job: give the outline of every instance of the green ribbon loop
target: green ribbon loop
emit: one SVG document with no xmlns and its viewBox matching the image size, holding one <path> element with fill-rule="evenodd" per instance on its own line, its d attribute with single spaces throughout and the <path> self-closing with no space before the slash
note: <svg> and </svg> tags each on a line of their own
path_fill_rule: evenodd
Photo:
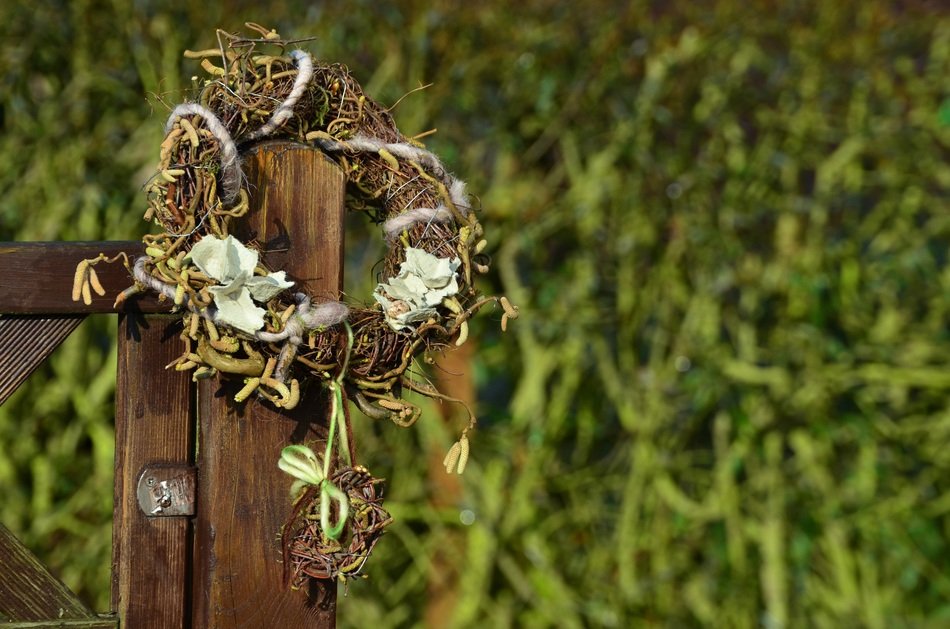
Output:
<svg viewBox="0 0 950 629">
<path fill-rule="evenodd" d="M 328 480 L 325 480 L 321 485 L 320 505 L 321 527 L 329 539 L 337 540 L 340 536 L 343 530 L 349 514 L 349 506 L 347 497 L 345 493 Z M 331 502 L 336 502 L 339 506 L 339 512 L 337 522 L 331 523 Z"/>
<path fill-rule="evenodd" d="M 286 446 L 282 451 L 278 466 L 281 470 L 310 485 L 319 485 L 325 478 L 324 472 L 315 453 L 308 447 L 301 445 Z"/>
<path fill-rule="evenodd" d="M 286 446 L 282 451 L 278 466 L 281 470 L 297 479 L 293 486 L 298 489 L 301 483 L 320 487 L 320 521 L 322 530 L 327 537 L 333 540 L 337 540 L 343 532 L 349 513 L 349 505 L 347 495 L 326 477 L 324 467 L 315 453 L 308 447 L 301 445 Z M 333 502 L 338 505 L 338 515 L 335 522 L 331 518 Z"/>
</svg>

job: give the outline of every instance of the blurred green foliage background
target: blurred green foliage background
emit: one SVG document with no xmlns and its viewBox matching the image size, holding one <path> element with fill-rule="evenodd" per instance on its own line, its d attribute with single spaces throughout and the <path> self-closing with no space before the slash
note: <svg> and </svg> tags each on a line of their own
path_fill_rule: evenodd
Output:
<svg viewBox="0 0 950 629">
<path fill-rule="evenodd" d="M 664 3 L 621 0 L 484 2 L 354 0 L 196 3 L 174 5 L 156 0 L 7 1 L 0 9 L 0 240 L 137 239 L 145 229 L 141 187 L 156 162 L 166 106 L 180 102 L 198 69 L 181 51 L 215 46 L 214 27 L 235 31 L 247 20 L 274 26 L 286 37 L 317 36 L 306 48 L 323 59 L 346 62 L 371 96 L 387 104 L 423 83 L 434 84 L 399 103 L 395 119 L 408 136 L 438 127 L 428 143 L 479 197 L 495 267 L 481 289 L 508 294 L 524 314 L 503 336 L 498 312 L 481 316 L 472 333 L 479 345 L 471 362 L 481 422 L 461 499 L 440 497 L 420 452 L 436 454 L 451 441 L 433 408 L 412 432 L 360 420 L 362 462 L 390 481 L 390 506 L 398 519 L 369 566 L 370 579 L 352 584 L 339 606 L 340 627 L 421 625 L 434 579 L 455 582 L 457 600 L 438 621 L 461 626 L 554 626 L 893 627 L 950 624 L 950 272 L 950 14 L 936 3 L 869 0 L 858 3 L 745 0 Z M 0 411 L 0 518 L 91 603 L 107 609 L 112 495 L 114 319 L 93 317 Z M 371 272 L 348 271 L 350 293 L 369 296 Z"/>
</svg>

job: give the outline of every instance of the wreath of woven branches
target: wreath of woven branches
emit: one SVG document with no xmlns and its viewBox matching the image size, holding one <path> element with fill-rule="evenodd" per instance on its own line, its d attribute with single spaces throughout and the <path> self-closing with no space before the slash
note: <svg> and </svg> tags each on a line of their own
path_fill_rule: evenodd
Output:
<svg viewBox="0 0 950 629">
<path fill-rule="evenodd" d="M 292 45 L 304 40 L 281 40 L 276 33 L 248 23 L 261 37 L 242 38 L 219 31 L 220 48 L 184 53 L 198 61 L 208 76 L 196 102 L 175 106 L 167 121 L 158 172 L 146 187 L 149 205 L 144 217 L 162 230 L 145 236 L 146 254 L 129 265 L 136 284 L 118 296 L 117 304 L 138 291 L 154 290 L 180 307 L 184 321 L 184 352 L 172 365 L 181 371 L 193 370 L 194 379 L 223 374 L 245 378 L 238 402 L 254 395 L 290 410 L 299 402 L 301 378 L 342 378 L 346 393 L 367 415 L 409 426 L 419 417 L 419 408 L 401 399 L 403 389 L 451 401 L 428 384 L 411 379 L 406 371 L 419 353 L 466 342 L 469 318 L 486 303 L 497 302 L 503 307 L 502 328 L 518 311 L 503 297 L 481 297 L 472 285 L 473 274 L 489 271 L 483 231 L 461 181 L 450 174 L 434 154 L 398 131 L 388 111 L 366 95 L 344 65 L 319 62 Z M 389 247 L 382 273 L 391 281 L 378 285 L 373 305 L 314 300 L 309 294 L 281 288 L 289 284 L 278 269 L 269 269 L 257 261 L 255 244 L 228 240 L 233 222 L 248 212 L 248 193 L 240 166 L 240 149 L 263 139 L 287 139 L 319 147 L 341 165 L 347 177 L 347 210 L 365 213 L 381 227 Z M 208 239 L 228 242 L 233 250 L 221 255 L 251 256 L 244 280 L 256 293 L 242 302 L 260 309 L 261 327 L 229 325 L 222 293 L 246 290 L 233 276 L 217 277 L 195 255 Z M 90 289 L 101 291 L 93 267 L 98 259 L 85 261 L 77 268 L 74 298 L 88 298 Z M 426 287 L 407 296 L 406 287 L 418 287 L 420 278 Z M 419 274 L 438 267 L 435 279 Z M 463 435 L 475 424 L 472 413 Z"/>
<path fill-rule="evenodd" d="M 331 393 L 329 432 L 322 458 L 302 443 L 285 447 L 277 466 L 295 478 L 293 510 L 282 532 L 285 570 L 291 585 L 300 586 L 308 578 L 348 578 L 358 574 L 390 518 L 382 507 L 382 484 L 354 461 L 347 401 L 353 400 L 365 414 L 409 426 L 417 420 L 420 408 L 400 398 L 404 389 L 459 403 L 409 376 L 408 370 L 418 353 L 466 342 L 469 319 L 485 304 L 496 302 L 503 308 L 502 327 L 519 313 L 504 297 L 481 297 L 472 285 L 473 275 L 489 271 L 482 228 L 461 183 L 420 143 L 399 133 L 388 111 L 366 96 L 344 65 L 321 63 L 272 31 L 248 23 L 261 37 L 245 38 L 218 31 L 220 48 L 184 53 L 208 73 L 196 102 L 176 106 L 167 119 L 158 172 L 147 185 L 148 207 L 144 217 L 161 229 L 144 237 L 145 255 L 127 264 L 135 282 L 117 297 L 117 304 L 147 289 L 174 303 L 183 316 L 183 354 L 168 367 L 191 372 L 194 380 L 222 375 L 243 378 L 244 385 L 234 399 L 241 403 L 253 396 L 288 410 L 300 403 L 301 380 L 316 379 Z M 266 268 L 255 242 L 242 243 L 232 235 L 232 226 L 250 211 L 249 194 L 240 161 L 240 150 L 266 139 L 291 140 L 320 148 L 340 165 L 347 178 L 347 210 L 366 213 L 380 227 L 389 246 L 372 305 L 322 300 L 294 288 L 282 270 Z M 91 291 L 105 294 L 93 267 L 105 256 L 80 262 L 74 278 L 73 299 L 91 302 Z M 476 421 L 469 409 L 469 421 L 443 461 L 448 472 L 463 473 L 468 456 L 468 433 Z"/>
<path fill-rule="evenodd" d="M 295 589 L 304 586 L 308 578 L 327 579 L 348 578 L 359 574 L 385 528 L 393 519 L 382 507 L 383 481 L 372 477 L 364 467 L 341 467 L 333 474 L 332 482 L 346 494 L 350 510 L 350 525 L 340 538 L 334 539 L 326 534 L 319 523 L 321 518 L 318 486 L 309 486 L 295 504 L 294 512 L 282 531 L 285 578 Z"/>
</svg>

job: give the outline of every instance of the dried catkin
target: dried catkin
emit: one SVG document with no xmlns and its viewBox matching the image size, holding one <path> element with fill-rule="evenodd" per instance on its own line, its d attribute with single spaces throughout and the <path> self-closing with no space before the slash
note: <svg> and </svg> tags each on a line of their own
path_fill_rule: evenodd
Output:
<svg viewBox="0 0 950 629">
<path fill-rule="evenodd" d="M 467 464 L 469 456 L 469 441 L 466 435 L 463 435 L 459 441 L 460 449 L 460 453 L 457 468 L 457 474 L 463 474 Z"/>
<path fill-rule="evenodd" d="M 451 447 L 443 461 L 443 466 L 444 464 L 447 473 L 451 474 L 455 470 L 457 462 L 458 462 L 461 454 L 461 447 L 459 442 L 455 442 Z"/>
</svg>

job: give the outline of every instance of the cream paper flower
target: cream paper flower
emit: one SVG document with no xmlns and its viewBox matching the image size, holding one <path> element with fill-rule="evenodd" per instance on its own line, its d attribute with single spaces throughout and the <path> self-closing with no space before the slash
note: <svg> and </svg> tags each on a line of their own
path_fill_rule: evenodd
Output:
<svg viewBox="0 0 950 629">
<path fill-rule="evenodd" d="M 405 260 L 401 265 L 398 275 L 387 282 L 378 284 L 374 292 L 375 299 L 382 307 L 387 322 L 393 330 L 400 331 L 437 315 L 436 308 L 444 298 L 454 296 L 458 291 L 456 272 L 462 263 L 459 258 L 439 258 L 421 249 L 406 247 L 405 252 Z"/>
<path fill-rule="evenodd" d="M 293 282 L 287 281 L 284 270 L 258 277 L 254 275 L 258 262 L 258 252 L 250 249 L 231 236 L 221 240 L 211 235 L 206 235 L 192 247 L 189 258 L 202 272 L 219 282 L 219 286 L 208 287 L 217 309 L 214 320 L 252 335 L 263 327 L 265 310 L 256 305 L 254 301 L 265 303 L 282 291 L 293 286 Z"/>
</svg>

